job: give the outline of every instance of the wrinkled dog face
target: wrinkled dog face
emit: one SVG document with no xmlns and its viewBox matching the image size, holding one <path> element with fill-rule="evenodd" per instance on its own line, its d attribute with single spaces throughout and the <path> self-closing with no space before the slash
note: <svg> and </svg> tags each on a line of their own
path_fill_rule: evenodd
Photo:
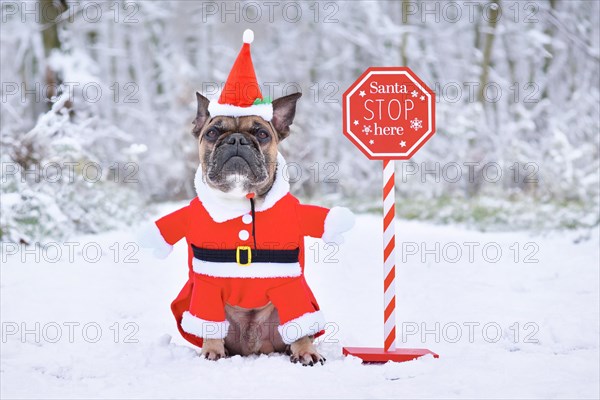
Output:
<svg viewBox="0 0 600 400">
<path fill-rule="evenodd" d="M 296 102 L 302 94 L 298 93 L 283 97 L 273 101 L 273 120 L 269 122 L 258 116 L 230 117 L 218 116 L 211 118 L 208 112 L 208 100 L 197 92 L 198 108 L 193 134 L 199 139 L 199 153 L 205 181 L 208 185 L 223 192 L 240 197 L 251 192 L 263 197 L 271 187 L 275 177 L 278 143 L 289 135 L 289 127 L 293 122 Z"/>
<path fill-rule="evenodd" d="M 256 189 L 263 189 L 269 182 L 270 171 L 275 165 L 277 154 L 277 134 L 268 123 L 259 117 L 249 116 L 236 118 L 230 117 L 216 117 L 209 122 L 201 135 L 200 150 L 203 165 L 206 170 L 205 179 L 213 186 L 224 192 L 229 192 L 233 191 L 245 194 Z"/>
</svg>

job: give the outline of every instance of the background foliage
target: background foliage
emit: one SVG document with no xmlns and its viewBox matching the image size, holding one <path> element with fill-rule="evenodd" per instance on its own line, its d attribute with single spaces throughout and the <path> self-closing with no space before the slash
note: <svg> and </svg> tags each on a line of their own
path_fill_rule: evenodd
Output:
<svg viewBox="0 0 600 400">
<path fill-rule="evenodd" d="M 296 163 L 301 172 L 292 177 L 293 191 L 306 199 L 328 204 L 345 203 L 358 210 L 375 210 L 379 205 L 381 171 L 378 163 L 366 160 L 341 134 L 341 95 L 360 73 L 372 65 L 408 65 L 437 93 L 437 135 L 409 162 L 398 163 L 398 212 L 402 217 L 466 223 L 485 229 L 544 228 L 594 226 L 599 222 L 599 3 L 595 1 L 473 2 L 468 6 L 459 2 L 380 1 L 268 2 L 121 1 L 68 3 L 63 1 L 2 2 L 1 52 L 2 110 L 2 240 L 32 240 L 79 231 L 93 232 L 136 221 L 143 203 L 193 197 L 193 177 L 197 164 L 197 149 L 190 133 L 195 110 L 195 90 L 214 95 L 228 73 L 241 44 L 242 30 L 252 27 L 256 38 L 251 51 L 264 94 L 274 98 L 299 90 L 303 91 L 291 137 L 282 146 L 288 161 Z M 64 168 L 58 180 L 47 167 L 51 163 L 75 162 L 75 178 L 67 180 Z M 101 177 L 92 183 L 80 173 L 90 163 L 101 168 Z"/>
</svg>

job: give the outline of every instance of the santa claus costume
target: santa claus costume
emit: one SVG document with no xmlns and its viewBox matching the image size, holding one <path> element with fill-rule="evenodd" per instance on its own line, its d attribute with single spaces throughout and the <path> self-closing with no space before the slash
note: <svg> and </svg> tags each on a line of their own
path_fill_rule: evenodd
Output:
<svg viewBox="0 0 600 400">
<path fill-rule="evenodd" d="M 274 183 L 263 199 L 255 201 L 253 192 L 242 198 L 233 198 L 207 185 L 203 180 L 202 165 L 198 168 L 195 179 L 196 197 L 186 206 L 156 221 L 141 240 L 143 246 L 154 248 L 156 256 L 167 257 L 175 243 L 184 238 L 187 242 L 189 274 L 188 280 L 171 306 L 181 335 L 195 345 L 201 346 L 204 338 L 221 339 L 227 336 L 230 327 L 225 315 L 225 304 L 247 308 L 260 308 L 272 302 L 280 316 L 278 330 L 284 342 L 289 344 L 307 335 L 317 335 L 324 330 L 325 320 L 316 300 L 304 277 L 304 236 L 322 238 L 329 242 L 341 242 L 341 233 L 351 228 L 354 222 L 352 212 L 342 207 L 327 208 L 301 204 L 289 191 L 289 184 L 285 178 L 285 160 L 279 153 Z M 230 94 L 209 105 L 210 116 L 222 115 L 227 116 L 258 115 L 270 122 L 272 116 L 272 104 L 264 101 L 257 84 L 254 98 L 247 99 L 248 90 L 239 93 L 239 81 L 256 84 L 249 48 L 254 34 L 247 30 L 244 34 L 244 44 L 223 91 Z"/>
</svg>

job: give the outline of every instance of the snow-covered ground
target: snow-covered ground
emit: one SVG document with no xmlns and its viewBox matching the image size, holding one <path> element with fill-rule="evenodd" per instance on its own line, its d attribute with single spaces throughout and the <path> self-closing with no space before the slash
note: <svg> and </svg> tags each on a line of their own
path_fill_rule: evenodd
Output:
<svg viewBox="0 0 600 400">
<path fill-rule="evenodd" d="M 453 227 L 398 221 L 398 250 L 398 273 L 398 340 L 405 336 L 405 347 L 427 347 L 441 354 L 439 359 L 427 358 L 400 364 L 362 365 L 358 359 L 342 357 L 341 346 L 382 346 L 382 322 L 381 219 L 372 215 L 361 215 L 338 253 L 311 239 L 307 244 L 307 278 L 330 322 L 328 333 L 318 346 L 327 359 L 325 366 L 305 367 L 290 363 L 287 356 L 236 357 L 211 362 L 198 357 L 198 351 L 179 336 L 168 306 L 186 279 L 186 248 L 181 242 L 167 261 L 155 260 L 148 252 L 136 252 L 131 231 L 81 237 L 62 247 L 62 259 L 56 262 L 56 246 L 29 252 L 4 244 L 1 274 L 2 349 L 1 372 L 1 397 L 6 398 L 434 398 L 599 398 L 599 232 L 578 243 L 574 233 L 555 233 L 543 236 L 527 233 L 482 233 Z M 98 245 L 104 252 L 95 262 Z"/>
</svg>

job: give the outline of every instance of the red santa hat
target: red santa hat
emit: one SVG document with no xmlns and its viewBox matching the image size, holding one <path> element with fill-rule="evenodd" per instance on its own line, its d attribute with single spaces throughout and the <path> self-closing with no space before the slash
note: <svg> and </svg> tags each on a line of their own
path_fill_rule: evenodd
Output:
<svg viewBox="0 0 600 400">
<path fill-rule="evenodd" d="M 234 117 L 254 115 L 260 116 L 267 121 L 271 121 L 273 114 L 273 108 L 270 100 L 263 98 L 255 73 L 250 51 L 250 43 L 252 43 L 254 38 L 254 34 L 252 30 L 248 29 L 243 32 L 243 44 L 238 56 L 234 63 L 218 101 L 212 101 L 209 103 L 208 110 L 211 116 L 229 116 Z"/>
</svg>

